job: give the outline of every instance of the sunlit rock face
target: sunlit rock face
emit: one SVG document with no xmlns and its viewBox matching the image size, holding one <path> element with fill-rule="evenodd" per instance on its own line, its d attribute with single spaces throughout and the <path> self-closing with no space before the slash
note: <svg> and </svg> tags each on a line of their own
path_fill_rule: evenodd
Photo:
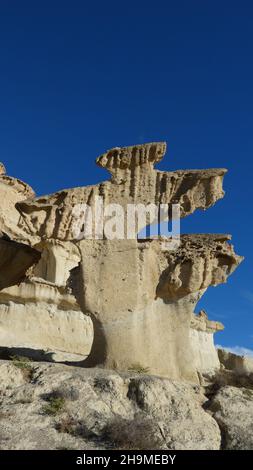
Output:
<svg viewBox="0 0 253 470">
<path fill-rule="evenodd" d="M 167 250 L 163 239 L 109 239 L 104 231 L 100 239 L 78 239 L 75 235 L 76 228 L 84 229 L 86 221 L 74 211 L 77 205 L 88 204 L 93 210 L 97 197 L 101 197 L 104 205 L 111 203 L 120 204 L 125 213 L 129 204 L 179 204 L 182 218 L 191 214 L 197 209 L 207 209 L 224 196 L 223 185 L 224 169 L 163 171 L 154 169 L 154 165 L 162 159 L 166 150 L 166 143 L 159 142 L 122 148 L 115 148 L 99 156 L 96 163 L 110 172 L 111 179 L 97 185 L 61 190 L 52 195 L 35 198 L 31 189 L 25 184 L 6 176 L 4 167 L 0 165 L 0 188 L 7 199 L 0 212 L 0 227 L 3 245 L 11 242 L 16 249 L 21 243 L 29 252 L 30 258 L 21 262 L 22 269 L 14 272 L 18 254 L 13 251 L 13 257 L 1 265 L 0 280 L 8 276 L 12 279 L 1 285 L 0 298 L 0 347 L 6 350 L 23 349 L 34 355 L 52 360 L 79 362 L 85 367 L 101 367 L 127 370 L 136 365 L 157 375 L 197 382 L 199 373 L 217 369 L 219 362 L 213 343 L 213 334 L 216 330 L 207 319 L 194 316 L 195 305 L 208 287 L 224 283 L 243 259 L 235 254 L 228 235 L 182 235 L 179 246 Z"/>
<path fill-rule="evenodd" d="M 78 249 L 75 244 L 67 242 L 62 244 L 56 240 L 42 239 L 34 233 L 20 229 L 19 222 L 21 216 L 16 206 L 17 202 L 24 199 L 28 200 L 35 196 L 33 190 L 26 184 L 15 178 L 7 176 L 4 166 L 0 164 L 0 194 L 1 200 L 0 217 L 0 350 L 5 354 L 17 353 L 26 354 L 37 359 L 43 359 L 76 362 L 81 362 L 87 357 L 90 351 L 93 339 L 93 327 L 91 319 L 83 313 L 72 291 L 71 285 L 75 267 L 79 265 L 80 257 Z M 31 224 L 35 223 L 32 216 Z"/>
<path fill-rule="evenodd" d="M 220 363 L 217 350 L 214 346 L 214 342 L 213 337 L 214 333 L 221 331 L 225 328 L 222 323 L 208 320 L 207 314 L 203 309 L 197 315 L 193 314 L 191 319 L 190 338 L 191 347 L 193 351 L 195 360 L 195 365 L 199 373 L 208 374 L 208 376 L 213 376 L 220 367 Z"/>
<path fill-rule="evenodd" d="M 6 171 L 4 165 L 0 162 L 0 202 L 1 200 L 0 209 L 0 232 L 8 235 L 11 239 L 19 241 L 24 240 L 27 244 L 31 240 L 31 236 L 28 232 L 24 233 L 18 226 L 19 224 L 20 214 L 16 206 L 17 203 L 21 201 L 30 199 L 35 197 L 35 193 L 29 185 L 18 179 L 6 175 Z"/>
<path fill-rule="evenodd" d="M 73 228 L 77 225 L 76 216 L 73 212 L 73 208 L 79 204 L 87 204 L 92 207 L 95 205 L 96 197 L 101 197 L 105 205 L 112 203 L 120 204 L 125 210 L 128 203 L 141 203 L 147 205 L 151 203 L 158 204 L 180 204 L 182 217 L 189 215 L 197 209 L 207 209 L 224 196 L 222 186 L 225 169 L 196 170 L 182 170 L 171 172 L 162 172 L 154 169 L 154 164 L 162 159 L 166 149 L 166 143 L 153 143 L 123 148 L 115 148 L 100 156 L 97 160 L 98 165 L 108 170 L 111 174 L 111 179 L 96 185 L 75 188 L 59 191 L 51 195 L 21 202 L 16 205 L 22 217 L 19 221 L 19 229 L 31 236 L 31 234 L 45 238 L 55 238 L 61 240 L 73 240 L 74 236 Z"/>
<path fill-rule="evenodd" d="M 199 352 L 199 347 L 205 347 L 205 342 L 201 342 L 201 334 L 196 335 L 196 349 L 192 348 L 192 317 L 197 303 L 209 285 L 216 285 L 225 281 L 229 275 L 241 261 L 227 241 L 227 236 L 182 236 L 181 245 L 176 252 L 162 250 L 162 242 L 158 240 L 137 242 L 137 241 L 92 241 L 83 240 L 79 245 L 82 256 L 82 283 L 83 289 L 80 293 L 80 304 L 94 319 L 95 337 L 93 347 L 87 363 L 94 365 L 98 363 L 110 368 L 127 369 L 137 362 L 155 374 L 194 380 L 197 369 L 202 370 L 210 366 L 204 352 Z M 217 358 L 213 362 L 213 369 L 219 365 L 211 334 L 209 344 L 206 340 L 207 349 Z"/>
<path fill-rule="evenodd" d="M 169 251 L 166 257 L 168 266 L 161 275 L 157 289 L 157 295 L 170 301 L 182 298 L 187 294 L 197 292 L 211 286 L 215 286 L 226 281 L 228 277 L 236 268 L 243 258 L 235 254 L 233 247 L 227 242 L 231 239 L 231 235 L 201 234 L 193 234 L 191 235 L 182 235 L 179 248 L 173 251 Z"/>
<path fill-rule="evenodd" d="M 72 283 L 75 276 L 75 269 L 79 264 L 80 258 L 78 250 L 75 245 L 67 242 L 64 246 L 53 239 L 36 245 L 37 263 L 30 268 L 25 279 L 20 283 L 7 288 L 0 291 L 0 349 L 28 353 L 32 358 L 60 361 L 79 362 L 84 360 L 89 354 L 93 340 L 93 327 L 91 319 L 82 312 L 78 303 L 72 292 Z M 17 265 L 19 258 L 16 254 L 12 264 Z M 36 251 L 29 247 L 25 245 L 25 250 Z M 11 242 L 16 247 L 20 244 Z"/>
</svg>

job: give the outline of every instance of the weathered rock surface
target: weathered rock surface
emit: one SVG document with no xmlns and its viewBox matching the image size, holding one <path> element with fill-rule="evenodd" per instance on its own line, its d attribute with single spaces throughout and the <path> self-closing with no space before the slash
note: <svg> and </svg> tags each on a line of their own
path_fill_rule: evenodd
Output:
<svg viewBox="0 0 253 470">
<path fill-rule="evenodd" d="M 166 144 L 158 142 L 130 147 L 115 148 L 100 156 L 97 160 L 97 164 L 109 170 L 112 175 L 111 180 L 103 182 L 97 185 L 63 190 L 54 194 L 20 202 L 16 206 L 22 216 L 18 222 L 19 229 L 30 235 L 39 236 L 43 238 L 55 238 L 61 240 L 75 240 L 74 228 L 78 222 L 72 208 L 80 204 L 86 204 L 94 208 L 96 195 L 102 197 L 104 204 L 115 203 L 120 204 L 125 210 L 128 203 L 139 203 L 147 205 L 151 203 L 158 204 L 180 204 L 182 217 L 189 215 L 197 209 L 206 209 L 212 206 L 218 200 L 224 196 L 222 186 L 225 169 L 196 170 L 181 170 L 173 172 L 161 172 L 153 168 L 155 162 L 159 162 L 163 157 L 166 150 Z M 79 223 L 83 225 L 83 218 Z"/>
<path fill-rule="evenodd" d="M 29 363 L 22 369 L 18 368 L 19 363 L 0 361 L 0 391 L 1 395 L 0 444 L 1 449 L 102 449 L 114 447 L 115 443 L 110 438 L 114 427 L 121 423 L 130 423 L 130 435 L 122 448 L 129 448 L 132 436 L 136 431 L 135 425 L 141 422 L 142 426 L 137 437 L 139 447 L 130 447 L 135 450 L 157 438 L 158 448 L 169 449 L 220 449 L 220 431 L 216 422 L 209 413 L 205 412 L 202 406 L 206 400 L 199 387 L 150 376 L 96 369 L 86 369 L 55 364 Z M 62 406 L 55 414 L 51 414 L 50 396 L 62 396 Z M 147 422 L 152 424 L 154 436 L 146 435 L 145 431 L 150 432 L 150 428 L 144 427 Z M 34 370 L 28 381 L 25 372 L 29 367 Z"/>
<path fill-rule="evenodd" d="M 253 390 L 250 384 L 244 387 L 219 385 L 214 376 L 213 383 L 204 387 L 134 372 L 119 372 L 97 368 L 86 369 L 57 364 L 30 362 L 18 358 L 11 361 L 0 361 L 0 446 L 1 450 L 12 449 L 107 449 L 111 448 L 126 449 L 212 450 L 218 449 L 231 450 L 253 449 L 252 427 L 253 417 Z M 210 396 L 210 386 L 213 390 Z"/>
<path fill-rule="evenodd" d="M 40 280 L 32 280 L 2 291 L 0 295 L 1 302 L 0 307 L 0 350 L 11 353 L 16 349 L 28 353 L 30 357 L 64 361 L 79 362 L 85 359 L 89 354 L 93 340 L 93 327 L 91 319 L 83 314 L 73 296 L 65 293 L 55 286 L 44 283 Z"/>
<path fill-rule="evenodd" d="M 0 290 L 13 285 L 20 283 L 25 277 L 26 273 L 30 267 L 39 261 L 40 257 L 40 253 L 36 250 L 24 244 L 18 243 L 4 239 L 5 238 L 0 238 Z"/>
<path fill-rule="evenodd" d="M 0 198 L 1 202 L 0 211 L 0 231 L 6 234 L 14 240 L 20 241 L 22 240 L 28 243 L 31 239 L 29 234 L 24 232 L 18 228 L 20 214 L 16 207 L 16 203 L 31 198 L 35 197 L 35 193 L 29 185 L 16 178 L 6 175 L 6 171 L 4 165 L 0 162 Z"/>
<path fill-rule="evenodd" d="M 3 396 L 8 392 L 6 391 L 15 389 L 25 384 L 25 381 L 24 376 L 21 370 L 15 366 L 12 362 L 6 361 L 0 361 L 0 389 L 1 397 Z"/>
<path fill-rule="evenodd" d="M 105 240 L 84 240 L 79 243 L 82 260 L 81 264 L 82 272 L 81 282 L 82 286 L 78 299 L 81 309 L 92 316 L 94 327 L 94 342 L 87 364 L 94 366 L 98 364 L 108 368 L 128 369 L 133 363 L 139 363 L 143 368 L 148 368 L 151 373 L 194 381 L 198 380 L 195 360 L 199 361 L 199 352 L 195 354 L 191 347 L 190 332 L 191 319 L 196 304 L 205 291 L 208 285 L 215 285 L 224 281 L 242 259 L 234 254 L 233 249 L 227 242 L 227 236 L 209 235 L 181 236 L 181 244 L 178 251 L 164 251 L 160 249 L 161 244 L 159 240 L 140 242 L 132 240 L 115 241 Z M 217 355 L 214 346 L 212 355 Z"/>
<path fill-rule="evenodd" d="M 213 321 L 208 320 L 207 313 L 203 310 L 197 315 L 192 315 L 191 321 L 190 336 L 190 340 L 191 346 L 194 352 L 195 364 L 199 373 L 210 375 L 215 374 L 220 368 L 220 363 L 217 350 L 214 345 L 213 335 L 218 331 L 222 331 L 224 327 L 221 323 Z"/>
<path fill-rule="evenodd" d="M 210 286 L 215 286 L 226 281 L 229 275 L 233 272 L 243 259 L 234 253 L 233 246 L 227 242 L 231 239 L 231 235 L 201 234 L 194 234 L 190 235 L 181 235 L 179 249 L 172 251 L 168 251 L 167 256 L 168 267 L 164 271 L 161 276 L 157 288 L 157 296 L 169 301 L 176 300 L 181 298 L 191 293 L 198 292 Z"/>
<path fill-rule="evenodd" d="M 212 415 L 220 426 L 222 438 L 222 448 L 228 450 L 253 450 L 253 389 L 245 388 L 241 388 L 229 386 L 225 386 L 219 391 L 211 401 L 209 408 L 212 412 Z"/>
<path fill-rule="evenodd" d="M 218 355 L 220 363 L 227 369 L 233 371 L 240 376 L 240 375 L 245 376 L 252 376 L 253 378 L 253 358 L 246 356 L 240 356 L 232 353 L 223 349 L 218 349 Z"/>
<path fill-rule="evenodd" d="M 163 159 L 167 144 L 160 142 L 112 149 L 97 158 L 97 164 L 111 173 L 111 179 L 96 185 L 59 191 L 52 195 L 35 198 L 32 189 L 24 183 L 6 175 L 4 167 L 0 165 L 0 195 L 4 201 L 0 211 L 0 250 L 5 253 L 0 263 L 0 347 L 10 353 L 14 350 L 29 352 L 32 357 L 42 356 L 52 360 L 83 362 L 83 367 L 99 367 L 127 370 L 137 363 L 152 374 L 199 383 L 199 373 L 217 369 L 219 365 L 212 338 L 213 329 L 193 322 L 195 306 L 207 288 L 225 282 L 243 259 L 235 254 L 228 235 L 185 235 L 181 237 L 180 246 L 173 250 L 166 248 L 166 240 L 109 239 L 102 226 L 101 239 L 80 239 L 75 235 L 77 227 L 82 234 L 87 224 L 87 219 L 75 209 L 86 203 L 94 211 L 97 196 L 101 197 L 104 204 L 116 203 L 126 212 L 129 204 L 179 204 L 182 218 L 199 209 L 207 209 L 225 195 L 222 186 L 225 169 L 196 170 L 181 170 L 173 172 L 162 172 L 154 169 L 154 164 Z M 135 226 L 134 237 L 138 231 Z"/>
</svg>

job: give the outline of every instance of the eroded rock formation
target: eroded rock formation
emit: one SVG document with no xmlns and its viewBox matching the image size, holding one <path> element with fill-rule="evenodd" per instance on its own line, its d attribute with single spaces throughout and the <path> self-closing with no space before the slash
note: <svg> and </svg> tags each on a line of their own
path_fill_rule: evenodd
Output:
<svg viewBox="0 0 253 470">
<path fill-rule="evenodd" d="M 0 194 L 5 199 L 0 211 L 0 229 L 8 240 L 2 238 L 0 248 L 10 244 L 14 249 L 11 259 L 3 264 L 0 274 L 1 289 L 0 296 L 0 347 L 41 353 L 55 360 L 83 361 L 83 366 L 90 367 L 96 366 L 126 370 L 137 364 L 155 374 L 197 382 L 198 372 L 214 370 L 220 365 L 213 343 L 212 335 L 219 327 L 205 319 L 193 317 L 195 306 L 207 288 L 224 282 L 243 259 L 235 254 L 228 235 L 182 235 L 180 246 L 173 251 L 164 249 L 164 240 L 159 239 L 147 240 L 110 240 L 103 231 L 101 239 L 77 239 L 74 234 L 76 226 L 83 228 L 85 221 L 78 217 L 74 209 L 81 204 L 87 204 L 94 209 L 96 195 L 102 197 L 104 204 L 117 203 L 126 211 L 128 204 L 180 204 L 182 218 L 199 209 L 207 209 L 225 195 L 222 186 L 225 169 L 197 170 L 182 170 L 171 172 L 162 172 L 154 169 L 154 165 L 163 158 L 166 148 L 165 143 L 152 143 L 144 145 L 122 148 L 115 148 L 97 158 L 97 164 L 109 170 L 112 179 L 96 185 L 59 191 L 52 195 L 35 198 L 31 188 L 18 180 L 6 176 L 2 165 L 0 174 Z M 16 250 L 22 249 L 22 270 L 13 271 L 13 265 L 19 266 Z"/>
<path fill-rule="evenodd" d="M 219 449 L 221 439 L 219 427 L 214 419 L 201 407 L 206 399 L 199 387 L 154 377 L 143 376 L 133 373 L 124 374 L 113 371 L 66 366 L 61 364 L 42 364 L 34 363 L 28 364 L 33 372 L 33 381 L 26 380 L 22 371 L 12 363 L 0 361 L 0 374 L 3 379 L 0 383 L 1 403 L 1 449 L 8 449 L 90 449 L 112 449 L 116 445 L 116 449 L 168 449 L 195 449 L 210 450 Z M 48 403 L 47 398 L 54 395 L 62 397 L 63 406 L 55 416 L 47 410 Z M 10 408 L 12 413 L 11 420 L 9 416 Z M 115 434 L 110 438 L 110 431 Z"/>
<path fill-rule="evenodd" d="M 224 196 L 222 186 L 225 169 L 196 170 L 182 170 L 170 172 L 163 172 L 154 169 L 154 164 L 162 159 L 166 150 L 166 143 L 154 143 L 123 148 L 115 148 L 104 154 L 97 159 L 97 164 L 107 169 L 111 174 L 111 180 L 92 186 L 74 188 L 57 192 L 51 195 L 28 200 L 17 203 L 16 206 L 22 216 L 19 220 L 19 229 L 25 232 L 29 238 L 32 235 L 44 238 L 53 238 L 61 240 L 74 240 L 73 228 L 77 223 L 73 208 L 79 204 L 87 204 L 93 208 L 96 196 L 101 196 L 105 205 L 116 203 L 125 208 L 127 204 L 140 203 L 147 205 L 151 203 L 158 204 L 180 204 L 182 217 L 189 215 L 197 209 L 206 209 L 210 207 L 218 200 Z"/>
<path fill-rule="evenodd" d="M 194 352 L 195 361 L 195 365 L 199 373 L 208 374 L 209 376 L 216 373 L 216 372 L 220 367 L 220 363 L 218 355 L 215 347 L 214 346 L 214 333 L 221 331 L 225 328 L 222 323 L 208 320 L 207 314 L 203 309 L 197 315 L 193 314 L 191 319 L 190 338 L 191 347 Z"/>
<path fill-rule="evenodd" d="M 88 369 L 61 364 L 53 364 L 23 361 L 20 368 L 20 362 L 0 360 L 1 428 L 0 442 L 2 450 L 49 449 L 104 450 L 102 449 L 147 450 L 163 449 L 168 451 L 179 450 L 233 450 L 253 449 L 252 421 L 253 417 L 253 375 L 243 384 L 236 383 L 236 377 L 226 377 L 230 371 L 223 370 L 223 376 L 217 381 L 203 382 L 202 386 L 134 372 L 121 372 L 96 368 Z M 52 397 L 60 399 L 61 404 L 56 411 L 49 405 Z"/>
<path fill-rule="evenodd" d="M 24 244 L 13 242 L 10 240 L 3 238 L 0 239 L 0 290 L 13 285 L 20 283 L 25 277 L 27 270 L 33 265 L 39 261 L 40 257 L 40 253 L 36 250 Z"/>
</svg>

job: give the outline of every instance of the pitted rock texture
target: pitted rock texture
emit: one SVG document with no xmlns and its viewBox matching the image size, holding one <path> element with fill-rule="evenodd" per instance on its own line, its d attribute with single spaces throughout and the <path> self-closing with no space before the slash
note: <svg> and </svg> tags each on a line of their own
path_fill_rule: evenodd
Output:
<svg viewBox="0 0 253 470">
<path fill-rule="evenodd" d="M 241 388 L 229 386 L 221 388 L 212 400 L 208 408 L 219 425 L 222 437 L 222 449 L 229 450 L 253 450 L 253 388 Z"/>
<path fill-rule="evenodd" d="M 157 296 L 169 301 L 179 299 L 190 293 L 198 292 L 210 286 L 214 286 L 226 282 L 227 278 L 236 268 L 243 258 L 235 254 L 232 245 L 226 242 L 231 239 L 230 235 L 201 234 L 181 235 L 180 246 L 176 251 L 169 251 L 167 256 L 168 266 L 162 274 L 157 289 Z"/>
<path fill-rule="evenodd" d="M 112 203 L 120 204 L 125 210 L 127 204 L 176 204 L 180 204 L 182 217 L 189 215 L 197 209 L 207 209 L 224 196 L 222 186 L 225 169 L 196 170 L 181 170 L 173 172 L 164 172 L 153 169 L 154 163 L 160 161 L 163 157 L 166 147 L 165 143 L 152 143 L 138 146 L 112 149 L 97 159 L 97 164 L 108 169 L 112 175 L 111 180 L 103 182 L 97 185 L 63 190 L 51 195 L 21 202 L 16 205 L 22 216 L 19 221 L 19 229 L 30 235 L 63 240 L 75 240 L 73 229 L 78 222 L 72 209 L 79 204 L 86 204 L 94 208 L 96 196 L 101 196 L 105 205 Z M 83 224 L 82 218 L 79 224 Z"/>
</svg>

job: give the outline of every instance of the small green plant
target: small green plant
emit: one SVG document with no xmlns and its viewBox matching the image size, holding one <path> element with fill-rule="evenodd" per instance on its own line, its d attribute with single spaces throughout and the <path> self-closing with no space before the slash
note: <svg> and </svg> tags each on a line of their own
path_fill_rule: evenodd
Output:
<svg viewBox="0 0 253 470">
<path fill-rule="evenodd" d="M 64 388 L 59 388 L 55 389 L 51 392 L 43 396 L 43 399 L 49 403 L 43 407 L 43 413 L 54 416 L 56 415 L 65 409 L 66 401 L 74 401 L 78 400 L 79 396 L 79 391 L 73 387 L 68 387 Z M 64 422 L 62 426 L 64 428 Z M 59 432 L 65 432 L 64 430 Z M 67 427 L 67 423 L 66 424 Z"/>
<path fill-rule="evenodd" d="M 144 367 L 139 364 L 140 363 L 136 363 L 134 364 L 127 369 L 129 370 L 127 371 L 136 373 L 141 374 L 147 374 L 151 371 L 150 370 L 148 367 Z"/>
<path fill-rule="evenodd" d="M 27 357 L 21 356 L 11 356 L 11 359 L 13 363 L 13 365 L 21 370 L 26 381 L 31 382 L 34 378 L 35 369 L 34 368 L 31 364 L 31 360 Z"/>
<path fill-rule="evenodd" d="M 44 414 L 46 414 L 51 416 L 55 416 L 63 411 L 65 407 L 65 399 L 61 397 L 49 397 L 48 400 L 48 404 L 44 406 L 42 410 Z"/>
<path fill-rule="evenodd" d="M 13 362 L 14 365 L 19 368 L 24 368 L 28 365 L 30 365 L 29 363 L 31 362 L 30 358 L 29 358 L 25 356 L 21 356 L 13 355 L 15 356 L 11 356 L 10 358 Z"/>
</svg>

